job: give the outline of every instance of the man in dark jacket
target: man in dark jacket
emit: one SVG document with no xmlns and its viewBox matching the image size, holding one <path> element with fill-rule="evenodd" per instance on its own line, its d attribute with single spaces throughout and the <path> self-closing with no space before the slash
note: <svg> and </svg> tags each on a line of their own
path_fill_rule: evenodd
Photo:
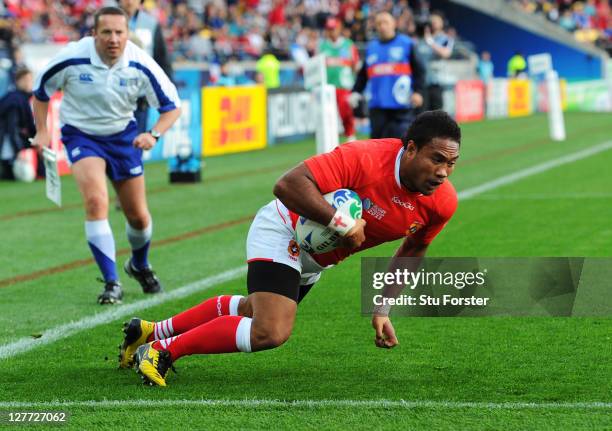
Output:
<svg viewBox="0 0 612 431">
<path fill-rule="evenodd" d="M 33 116 L 30 104 L 30 98 L 32 94 L 33 82 L 32 72 L 25 67 L 16 71 L 15 76 L 16 90 L 10 92 L 0 99 L 0 179 L 14 179 L 12 168 L 15 158 L 20 150 L 29 146 L 28 138 L 33 137 L 36 132 Z"/>
</svg>

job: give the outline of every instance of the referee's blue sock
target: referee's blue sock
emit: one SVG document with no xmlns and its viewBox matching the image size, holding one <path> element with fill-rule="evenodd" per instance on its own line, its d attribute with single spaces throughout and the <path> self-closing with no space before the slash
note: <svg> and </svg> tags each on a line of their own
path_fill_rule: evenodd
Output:
<svg viewBox="0 0 612 431">
<path fill-rule="evenodd" d="M 103 277 L 106 282 L 111 281 L 118 281 L 118 277 L 115 262 L 115 244 L 111 228 L 107 219 L 102 220 L 90 221 L 85 221 L 85 228 L 87 240 L 95 260 L 102 273 Z"/>
<path fill-rule="evenodd" d="M 126 224 L 126 231 L 127 237 L 132 249 L 132 265 L 137 270 L 141 270 L 149 266 L 148 259 L 148 255 L 152 232 L 153 223 L 151 218 L 149 218 L 149 223 L 147 227 L 141 230 L 134 228 L 127 223 Z"/>
</svg>

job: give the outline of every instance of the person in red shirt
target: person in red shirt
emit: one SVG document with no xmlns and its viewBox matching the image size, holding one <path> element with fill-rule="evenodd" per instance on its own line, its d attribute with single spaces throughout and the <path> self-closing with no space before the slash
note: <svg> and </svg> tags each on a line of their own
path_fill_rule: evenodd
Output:
<svg viewBox="0 0 612 431">
<path fill-rule="evenodd" d="M 292 331 L 298 304 L 310 290 L 325 269 L 338 263 L 350 255 L 382 243 L 405 238 L 394 257 L 423 257 L 431 242 L 451 218 L 457 207 L 457 195 L 449 179 L 459 155 L 461 132 L 456 122 L 444 111 L 427 111 L 418 116 L 408 129 L 403 139 L 373 139 L 348 143 L 328 153 L 311 157 L 282 176 L 273 189 L 277 198 L 259 210 L 252 224 L 247 237 L 247 284 L 248 296 L 226 295 L 211 298 L 171 318 L 156 323 L 134 318 L 124 326 L 125 338 L 120 350 L 120 366 L 128 367 L 135 361 L 139 372 L 147 383 L 165 386 L 167 372 L 173 362 L 186 355 L 258 351 L 278 347 L 288 339 Z M 341 247 L 325 254 L 313 255 L 301 251 L 294 238 L 298 214 L 324 225 L 334 227 L 341 236 Z M 355 220 L 335 209 L 323 198 L 324 194 L 341 188 L 353 189 L 360 197 L 364 206 L 363 218 Z M 376 347 L 391 348 L 399 343 L 387 311 L 377 310 L 372 317 Z M 340 217 L 343 221 L 338 228 L 334 221 Z"/>
</svg>

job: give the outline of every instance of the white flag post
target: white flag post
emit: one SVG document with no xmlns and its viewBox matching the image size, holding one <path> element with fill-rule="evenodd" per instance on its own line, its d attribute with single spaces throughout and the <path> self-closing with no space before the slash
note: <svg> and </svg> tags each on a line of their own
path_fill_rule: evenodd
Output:
<svg viewBox="0 0 612 431">
<path fill-rule="evenodd" d="M 314 104 L 316 123 L 316 141 L 318 154 L 329 152 L 339 145 L 338 132 L 338 113 L 334 86 L 327 84 L 326 65 L 324 55 L 317 55 L 307 61 L 304 68 L 304 76 L 305 88 L 311 91 L 315 102 Z"/>
<path fill-rule="evenodd" d="M 566 137 L 564 118 L 562 108 L 562 104 L 559 78 L 557 72 L 552 69 L 552 59 L 549 53 L 533 55 L 528 57 L 529 72 L 531 76 L 539 75 L 543 75 L 545 80 L 548 103 L 548 110 L 549 130 L 550 138 L 555 141 L 564 141 Z"/>
</svg>

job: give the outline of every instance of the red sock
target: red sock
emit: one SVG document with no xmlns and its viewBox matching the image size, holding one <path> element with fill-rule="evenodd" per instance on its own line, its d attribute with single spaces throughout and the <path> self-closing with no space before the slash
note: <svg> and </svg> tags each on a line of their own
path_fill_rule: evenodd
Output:
<svg viewBox="0 0 612 431">
<path fill-rule="evenodd" d="M 242 296 L 238 295 L 223 295 L 208 299 L 197 305 L 169 319 L 163 321 L 157 322 L 154 332 L 149 336 L 147 341 L 159 340 L 169 338 L 174 335 L 181 334 L 221 316 L 232 315 L 236 316 L 238 304 Z"/>
<path fill-rule="evenodd" d="M 183 356 L 194 354 L 206 354 L 229 353 L 241 351 L 246 352 L 250 352 L 250 337 L 251 319 L 247 317 L 235 316 L 221 316 L 209 322 L 192 329 L 178 336 L 163 340 L 156 341 L 152 346 L 157 350 L 165 350 L 169 352 L 173 361 L 175 361 Z"/>
</svg>

